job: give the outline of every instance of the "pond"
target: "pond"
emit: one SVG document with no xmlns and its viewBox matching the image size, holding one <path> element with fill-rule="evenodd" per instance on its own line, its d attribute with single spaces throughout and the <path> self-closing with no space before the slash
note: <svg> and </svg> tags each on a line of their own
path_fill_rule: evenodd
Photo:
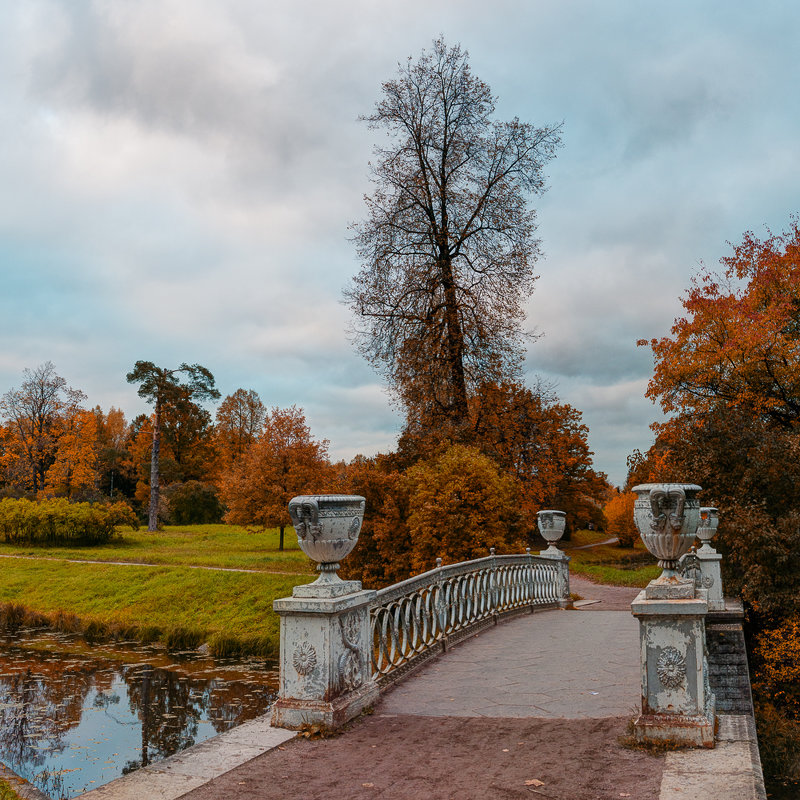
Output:
<svg viewBox="0 0 800 800">
<path fill-rule="evenodd" d="M 168 654 L 156 647 L 111 645 L 90 647 L 70 635 L 23 631 L 12 636 L 0 636 L 0 760 L 52 798 L 70 798 L 225 731 L 267 711 L 276 694 L 278 676 L 276 663 L 262 660 L 211 659 L 192 654 Z"/>
</svg>

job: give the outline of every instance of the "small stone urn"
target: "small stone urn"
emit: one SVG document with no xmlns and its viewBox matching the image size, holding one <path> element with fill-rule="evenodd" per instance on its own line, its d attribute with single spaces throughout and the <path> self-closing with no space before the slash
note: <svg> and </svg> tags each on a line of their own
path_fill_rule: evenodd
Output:
<svg viewBox="0 0 800 800">
<path fill-rule="evenodd" d="M 714 507 L 701 507 L 700 512 L 701 520 L 696 533 L 702 544 L 698 553 L 716 553 L 716 551 L 710 544 L 711 539 L 715 536 L 719 524 L 718 509 Z"/>
<path fill-rule="evenodd" d="M 539 555 L 550 557 L 563 557 L 564 553 L 554 545 L 561 539 L 565 530 L 566 522 L 566 512 L 555 510 L 542 510 L 537 513 L 537 521 L 539 532 L 549 545 L 545 551 L 541 551 Z"/>
<path fill-rule="evenodd" d="M 674 598 L 693 597 L 693 582 L 680 576 L 678 572 L 678 560 L 692 547 L 700 519 L 700 504 L 696 497 L 701 487 L 694 484 L 642 484 L 632 488 L 637 495 L 634 507 L 634 521 L 646 547 L 658 560 L 662 573 L 648 588 L 648 598 L 660 596 Z M 661 593 L 654 587 L 662 587 L 666 593 Z"/>
<path fill-rule="evenodd" d="M 358 591 L 362 588 L 359 581 L 343 581 L 337 574 L 339 563 L 356 545 L 361 527 L 365 505 L 365 498 L 361 496 L 337 495 L 305 495 L 295 497 L 289 502 L 288 510 L 298 538 L 298 545 L 310 558 L 318 563 L 319 577 L 314 583 L 296 587 L 293 592 L 294 597 L 334 597 Z"/>
</svg>

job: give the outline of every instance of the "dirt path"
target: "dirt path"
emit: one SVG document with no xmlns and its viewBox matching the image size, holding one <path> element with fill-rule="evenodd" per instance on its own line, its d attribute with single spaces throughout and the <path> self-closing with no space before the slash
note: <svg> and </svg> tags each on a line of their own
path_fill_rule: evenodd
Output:
<svg viewBox="0 0 800 800">
<path fill-rule="evenodd" d="M 613 537 L 606 540 L 585 545 L 581 546 L 571 547 L 563 547 L 567 553 L 570 550 L 577 550 L 588 549 L 605 545 L 615 544 L 619 541 L 617 537 Z"/>
<path fill-rule="evenodd" d="M 642 589 L 635 587 L 626 587 L 612 586 L 594 583 L 582 576 L 570 573 L 570 590 L 583 598 L 580 605 L 575 606 L 583 611 L 597 610 L 602 611 L 625 611 L 630 612 L 631 603 Z M 590 604 L 586 601 L 598 601 Z"/>
<path fill-rule="evenodd" d="M 255 574 L 286 575 L 310 576 L 310 573 L 272 570 L 259 570 L 240 568 L 231 568 L 200 565 L 157 563 L 73 559 L 45 556 L 28 556 L 8 554 L 0 554 L 0 558 L 40 561 L 49 561 L 65 563 L 105 565 L 159 568 L 180 568 Z"/>
</svg>

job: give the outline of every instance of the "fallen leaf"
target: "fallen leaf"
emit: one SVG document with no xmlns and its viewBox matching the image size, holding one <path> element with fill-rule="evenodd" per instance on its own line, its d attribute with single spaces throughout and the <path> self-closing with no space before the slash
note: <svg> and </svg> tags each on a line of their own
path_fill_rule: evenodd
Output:
<svg viewBox="0 0 800 800">
<path fill-rule="evenodd" d="M 361 783 L 362 787 L 367 788 L 372 788 L 374 787 L 374 783 L 373 783 L 367 782 L 369 783 Z"/>
<path fill-rule="evenodd" d="M 619 797 L 631 797 L 631 794 L 629 793 L 621 793 L 620 792 Z"/>
<path fill-rule="evenodd" d="M 501 751 L 504 752 L 509 752 L 509 749 L 507 748 L 505 748 Z"/>
<path fill-rule="evenodd" d="M 525 785 L 528 786 L 535 786 L 537 787 L 545 785 L 544 782 L 537 779 L 531 779 L 525 781 Z"/>
</svg>

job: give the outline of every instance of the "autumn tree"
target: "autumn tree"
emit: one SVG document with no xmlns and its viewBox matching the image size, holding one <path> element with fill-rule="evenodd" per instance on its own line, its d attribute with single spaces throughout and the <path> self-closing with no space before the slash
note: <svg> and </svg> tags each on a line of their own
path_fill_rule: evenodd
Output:
<svg viewBox="0 0 800 800">
<path fill-rule="evenodd" d="M 208 369 L 197 364 L 191 365 L 184 363 L 175 369 L 160 368 L 148 361 L 137 361 L 133 370 L 125 376 L 128 382 L 139 384 L 138 395 L 154 405 L 150 477 L 150 496 L 148 520 L 148 531 L 155 531 L 158 526 L 159 493 L 160 489 L 159 472 L 160 441 L 162 425 L 162 413 L 166 407 L 172 409 L 179 404 L 191 403 L 195 400 L 217 399 L 221 394 L 215 387 L 214 377 Z M 185 382 L 181 384 L 180 375 L 185 375 Z"/>
<path fill-rule="evenodd" d="M 224 398 L 217 410 L 215 429 L 218 451 L 224 470 L 240 459 L 259 436 L 266 417 L 266 409 L 257 392 L 240 388 L 232 394 Z"/>
<path fill-rule="evenodd" d="M 637 496 L 631 491 L 623 491 L 612 495 L 604 507 L 604 513 L 606 521 L 606 530 L 609 536 L 617 537 L 620 547 L 633 547 L 639 535 L 634 522 L 634 507 Z"/>
<path fill-rule="evenodd" d="M 749 631 L 758 633 L 751 656 L 755 671 L 753 685 L 759 741 L 768 785 L 779 777 L 800 780 L 800 722 L 792 684 L 800 670 L 798 641 L 800 594 L 800 310 L 800 228 L 796 217 L 786 232 L 762 240 L 748 232 L 723 262 L 721 275 L 704 269 L 683 300 L 685 315 L 675 321 L 670 336 L 650 341 L 655 357 L 655 370 L 647 394 L 675 416 L 656 427 L 655 447 L 632 463 L 637 475 L 668 481 L 692 479 L 704 487 L 703 502 L 721 509 L 720 529 L 714 544 L 723 554 L 722 566 L 726 592 L 740 593 L 746 603 Z"/>
<path fill-rule="evenodd" d="M 638 343 L 652 347 L 655 360 L 655 372 L 647 391 L 648 396 L 659 401 L 666 412 L 680 412 L 702 415 L 722 406 L 730 409 L 741 408 L 786 430 L 793 430 L 800 420 L 800 224 L 795 217 L 788 231 L 762 240 L 749 231 L 730 256 L 721 259 L 724 272 L 702 271 L 683 300 L 685 315 L 674 322 L 671 336 Z"/>
<path fill-rule="evenodd" d="M 472 74 L 466 52 L 457 45 L 449 49 L 441 38 L 417 59 L 400 66 L 398 77 L 383 84 L 383 96 L 372 114 L 364 118 L 371 128 L 386 132 L 389 144 L 377 147 L 371 169 L 374 192 L 366 198 L 367 218 L 355 227 L 355 243 L 363 265 L 345 296 L 355 316 L 355 339 L 360 352 L 385 375 L 392 390 L 409 412 L 421 408 L 458 429 L 467 422 L 469 393 L 481 382 L 515 375 L 521 359 L 523 306 L 534 285 L 533 265 L 539 253 L 534 211 L 527 204 L 527 198 L 545 191 L 544 167 L 560 144 L 560 124 L 537 128 L 515 118 L 507 122 L 493 120 L 496 101 L 488 85 Z"/>
<path fill-rule="evenodd" d="M 54 462 L 62 421 L 78 412 L 86 396 L 81 391 L 68 387 L 65 379 L 56 373 L 54 365 L 49 361 L 32 370 L 26 368 L 20 389 L 11 389 L 0 398 L 0 412 L 5 420 L 4 462 L 7 469 L 7 479 L 22 490 L 36 493 L 45 488 L 48 471 Z"/>
<path fill-rule="evenodd" d="M 136 471 L 129 452 L 131 429 L 122 411 L 112 406 L 107 413 L 103 412 L 99 405 L 92 409 L 96 419 L 98 446 L 98 484 L 101 490 L 111 498 L 116 494 L 129 497 L 133 496 L 136 480 Z"/>
<path fill-rule="evenodd" d="M 541 508 L 559 508 L 568 514 L 569 526 L 584 526 L 591 522 L 599 526 L 602 520 L 602 506 L 608 491 L 606 476 L 594 470 L 588 440 L 588 428 L 582 421 L 581 413 L 569 404 L 559 403 L 551 393 L 540 387 L 535 391 L 519 383 L 508 381 L 499 383 L 482 382 L 470 403 L 471 440 L 523 485 L 523 502 L 525 510 L 531 517 Z"/>
<path fill-rule="evenodd" d="M 358 545 L 343 563 L 339 573 L 344 577 L 361 580 L 365 588 L 381 588 L 407 578 L 410 573 L 411 536 L 407 522 L 409 510 L 409 497 L 408 488 L 398 467 L 398 459 L 392 454 L 380 454 L 370 458 L 359 454 L 347 465 L 340 486 L 345 493 L 363 496 L 366 500 L 363 520 Z"/>
<path fill-rule="evenodd" d="M 521 552 L 525 545 L 523 518 L 519 502 L 520 486 L 514 479 L 502 472 L 492 460 L 475 448 L 454 444 L 439 456 L 419 463 L 407 470 L 403 478 L 408 494 L 409 511 L 407 521 L 411 546 L 409 565 L 413 571 L 432 569 L 438 556 L 452 563 L 488 555 L 490 547 L 496 547 L 498 553 Z"/>
<path fill-rule="evenodd" d="M 284 528 L 291 523 L 287 509 L 289 500 L 296 495 L 330 491 L 333 473 L 328 457 L 328 441 L 313 439 L 302 410 L 293 406 L 287 409 L 273 408 L 267 415 L 261 435 L 232 467 L 223 480 L 221 493 L 224 503 L 228 509 L 225 519 L 228 523 L 279 528 L 279 550 L 284 549 Z"/>
<path fill-rule="evenodd" d="M 72 499 L 85 499 L 97 493 L 98 463 L 98 441 L 97 420 L 93 411 L 78 410 L 61 418 L 58 424 L 57 442 L 52 463 L 46 472 L 44 492 L 48 495 L 57 495 Z"/>
</svg>

